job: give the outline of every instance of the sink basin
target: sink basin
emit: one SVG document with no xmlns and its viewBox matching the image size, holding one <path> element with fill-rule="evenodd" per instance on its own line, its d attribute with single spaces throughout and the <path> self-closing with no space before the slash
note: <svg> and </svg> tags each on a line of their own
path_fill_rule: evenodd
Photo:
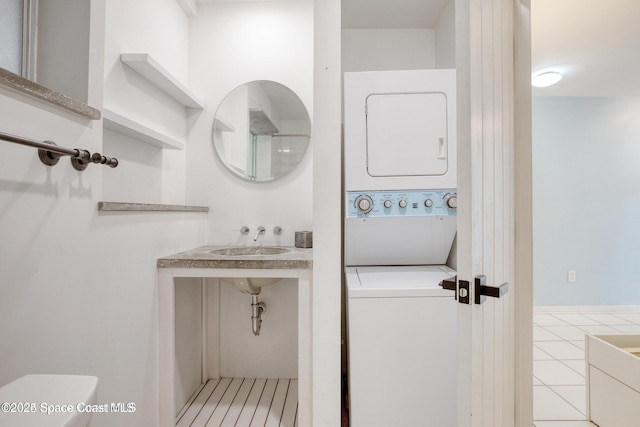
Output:
<svg viewBox="0 0 640 427">
<path fill-rule="evenodd" d="M 290 249 L 279 247 L 272 247 L 252 246 L 250 247 L 233 247 L 211 250 L 210 253 L 212 254 L 226 256 L 254 256 L 275 255 L 282 254 L 290 252 Z"/>
<path fill-rule="evenodd" d="M 242 257 L 263 256 L 278 255 L 290 252 L 291 250 L 287 248 L 279 247 L 250 246 L 248 247 L 232 247 L 210 250 L 210 254 L 228 257 Z M 254 294 L 259 293 L 262 287 L 278 282 L 282 278 L 257 278 L 253 277 L 247 278 L 244 277 L 240 278 L 229 278 L 225 279 L 235 285 L 237 289 L 244 293 Z"/>
<path fill-rule="evenodd" d="M 281 280 L 281 278 L 246 278 L 230 278 L 224 279 L 233 283 L 238 290 L 244 293 L 255 294 L 260 293 L 262 287 L 273 284 Z"/>
</svg>

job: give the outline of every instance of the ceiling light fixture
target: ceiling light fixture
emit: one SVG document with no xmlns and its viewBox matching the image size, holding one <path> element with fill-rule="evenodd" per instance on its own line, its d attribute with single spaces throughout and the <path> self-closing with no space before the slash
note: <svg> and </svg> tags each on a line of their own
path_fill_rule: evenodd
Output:
<svg viewBox="0 0 640 427">
<path fill-rule="evenodd" d="M 563 78 L 561 73 L 553 71 L 548 72 L 544 72 L 534 76 L 532 79 L 532 86 L 539 87 L 547 87 L 557 83 Z"/>
</svg>

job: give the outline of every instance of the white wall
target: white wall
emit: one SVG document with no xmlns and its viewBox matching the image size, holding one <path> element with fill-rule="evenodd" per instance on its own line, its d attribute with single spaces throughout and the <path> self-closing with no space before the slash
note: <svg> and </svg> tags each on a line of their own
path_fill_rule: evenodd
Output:
<svg viewBox="0 0 640 427">
<path fill-rule="evenodd" d="M 640 223 L 640 144 L 640 98 L 623 98 L 542 97 L 533 99 L 533 144 L 534 294 L 534 305 L 640 305 L 640 287 L 635 283 L 640 271 L 637 255 L 640 251 Z M 576 283 L 567 283 L 567 270 L 576 270 Z"/>
<path fill-rule="evenodd" d="M 435 30 L 435 64 L 436 68 L 446 69 L 449 68 L 451 69 L 456 68 L 455 33 L 455 1 L 451 0 L 447 4 L 438 21 Z"/>
<path fill-rule="evenodd" d="M 203 344 L 202 335 L 203 329 L 202 318 L 202 280 L 198 278 L 177 278 L 175 284 L 175 347 L 180 350 L 175 352 L 176 361 L 174 375 L 175 387 L 175 413 L 179 412 L 202 381 L 202 366 Z"/>
<path fill-rule="evenodd" d="M 310 149 L 297 169 L 281 179 L 264 183 L 255 183 L 244 181 L 227 170 L 216 155 L 211 137 L 212 124 L 216 110 L 225 96 L 239 85 L 255 80 L 271 80 L 289 86 L 301 99 L 312 116 L 313 3 L 302 1 L 276 1 L 199 4 L 197 16 L 190 22 L 190 87 L 204 99 L 207 108 L 199 115 L 191 117 L 188 144 L 188 163 L 187 178 L 189 199 L 196 203 L 211 206 L 213 211 L 208 239 L 211 244 L 252 244 L 256 228 L 261 225 L 267 227 L 267 232 L 258 243 L 294 245 L 294 231 L 311 229 L 312 219 L 312 157 Z M 242 237 L 238 231 L 244 224 L 251 228 L 250 236 Z M 281 237 L 274 236 L 272 230 L 275 225 L 281 225 L 284 231 Z"/>
<path fill-rule="evenodd" d="M 266 304 L 266 310 L 261 317 L 263 321 L 260 334 L 256 336 L 252 333 L 251 310 L 251 295 L 239 292 L 229 281 L 221 281 L 219 298 L 221 302 L 220 311 L 220 376 L 236 378 L 298 378 L 298 372 L 298 335 L 297 300 L 298 296 L 296 279 L 285 279 L 275 284 L 263 287 L 258 300 Z"/>
<path fill-rule="evenodd" d="M 197 16 L 190 21 L 190 86 L 205 99 L 206 108 L 201 114 L 191 117 L 188 141 L 188 163 L 187 176 L 188 198 L 197 204 L 211 206 L 208 240 L 209 244 L 274 244 L 294 246 L 294 231 L 312 229 L 312 155 L 309 149 L 298 168 L 276 181 L 259 183 L 245 181 L 226 169 L 216 154 L 211 137 L 215 112 L 225 96 L 239 85 L 256 80 L 272 80 L 287 86 L 299 96 L 311 116 L 313 84 L 313 3 L 301 1 L 199 4 Z M 297 377 L 297 289 L 288 279 L 264 288 L 261 296 L 270 307 L 264 316 L 263 331 L 259 337 L 252 336 L 250 317 L 251 296 L 241 293 L 228 284 L 222 286 L 220 296 L 222 307 L 220 317 L 221 339 L 221 375 L 276 377 Z M 257 243 L 253 241 L 258 226 L 264 226 L 267 231 Z M 243 225 L 250 227 L 249 236 L 243 236 L 238 232 Z M 272 230 L 277 224 L 283 228 L 282 236 L 275 236 Z"/>
<path fill-rule="evenodd" d="M 121 53 L 147 53 L 172 75 L 185 85 L 189 86 L 187 67 L 188 43 L 188 20 L 179 4 L 174 0 L 142 0 L 133 2 L 125 0 L 108 0 L 106 4 L 106 20 L 104 54 L 104 107 L 176 140 L 185 142 L 188 131 L 187 124 L 187 115 L 197 115 L 198 111 L 188 111 L 163 92 L 119 60 Z M 185 161 L 186 151 L 156 149 L 157 162 L 163 164 L 153 179 L 160 179 L 162 189 L 161 200 L 155 200 L 154 203 L 185 203 Z M 111 137 L 105 142 L 119 154 L 119 146 L 111 146 Z M 132 181 L 135 177 L 126 177 Z"/>
<path fill-rule="evenodd" d="M 454 1 L 449 1 L 438 20 L 434 28 L 342 28 L 342 72 L 359 71 L 405 70 L 442 68 L 455 68 L 455 14 Z"/>
<path fill-rule="evenodd" d="M 342 72 L 357 71 L 399 70 L 412 69 L 428 69 L 435 68 L 435 33 L 433 29 L 422 28 L 418 29 L 342 29 Z"/>
<path fill-rule="evenodd" d="M 208 215 L 203 213 L 111 214 L 97 212 L 97 202 L 108 196 L 134 202 L 142 195 L 178 202 L 185 199 L 183 154 L 170 159 L 138 142 L 112 136 L 113 141 L 102 146 L 102 121 L 88 121 L 0 87 L 0 130 L 38 140 L 51 139 L 63 146 L 83 148 L 119 157 L 122 163 L 116 170 L 92 164 L 82 173 L 74 171 L 65 157 L 53 169 L 41 164 L 34 149 L 0 142 L 0 329 L 0 384 L 4 384 L 22 375 L 32 373 L 89 374 L 99 376 L 98 403 L 134 402 L 137 410 L 131 414 L 97 414 L 91 426 L 155 426 L 158 419 L 156 261 L 159 257 L 205 244 Z M 174 0 L 135 2 L 109 0 L 107 10 L 107 48 L 115 54 L 117 44 L 140 43 L 126 48 L 141 50 L 155 47 L 154 40 L 170 33 L 186 41 L 186 25 L 180 8 L 173 8 Z M 89 103 L 99 109 L 102 105 L 104 25 L 105 1 L 93 0 L 92 4 Z M 133 114 L 142 98 L 133 83 L 125 88 L 111 80 L 107 88 L 113 107 L 130 107 Z M 186 75 L 186 61 L 181 47 L 155 52 L 159 61 L 173 64 L 176 73 Z M 173 111 L 158 93 L 145 98 L 145 111 Z M 149 23 L 149 27 L 132 38 L 131 26 L 138 28 L 141 22 Z M 179 130 L 179 122 L 164 118 L 156 123 L 166 122 Z M 155 179 L 175 175 L 176 183 Z M 116 66 L 112 56 L 106 67 L 108 72 Z M 122 98 L 113 97 L 121 89 Z"/>
</svg>

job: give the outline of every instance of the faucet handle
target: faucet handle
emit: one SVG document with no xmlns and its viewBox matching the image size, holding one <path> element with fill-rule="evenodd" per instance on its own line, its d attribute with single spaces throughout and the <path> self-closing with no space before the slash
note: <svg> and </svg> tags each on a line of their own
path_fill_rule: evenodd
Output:
<svg viewBox="0 0 640 427">
<path fill-rule="evenodd" d="M 240 232 L 242 235 L 246 235 L 248 234 L 250 230 L 248 226 L 242 226 L 240 230 Z"/>
<path fill-rule="evenodd" d="M 276 235 L 281 235 L 283 230 L 281 226 L 275 226 L 273 229 L 273 233 Z"/>
</svg>

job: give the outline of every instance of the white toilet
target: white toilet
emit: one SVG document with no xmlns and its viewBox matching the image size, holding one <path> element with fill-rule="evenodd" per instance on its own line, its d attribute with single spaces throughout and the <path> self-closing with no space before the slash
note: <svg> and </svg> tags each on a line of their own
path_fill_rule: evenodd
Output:
<svg viewBox="0 0 640 427">
<path fill-rule="evenodd" d="M 73 375 L 51 375 L 40 374 L 36 375 L 25 375 L 0 388 L 0 427 L 86 427 L 89 423 L 93 412 L 95 412 L 97 401 L 97 390 L 98 378 L 93 376 Z"/>
</svg>

